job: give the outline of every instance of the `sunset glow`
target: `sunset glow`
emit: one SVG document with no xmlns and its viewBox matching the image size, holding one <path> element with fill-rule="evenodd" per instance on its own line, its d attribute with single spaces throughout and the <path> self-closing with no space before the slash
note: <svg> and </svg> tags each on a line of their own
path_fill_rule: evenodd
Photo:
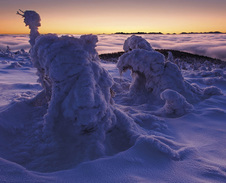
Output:
<svg viewBox="0 0 226 183">
<path fill-rule="evenodd" d="M 21 17 L 17 16 L 15 12 L 19 9 L 26 10 L 35 10 L 41 15 L 42 21 L 42 25 L 40 29 L 40 33 L 58 33 L 81 34 L 91 33 L 96 34 L 122 32 L 136 32 L 140 31 L 145 32 L 161 32 L 165 33 L 196 32 L 200 32 L 217 31 L 226 32 L 226 26 L 225 22 L 226 16 L 226 1 L 222 0 L 201 0 L 195 1 L 173 0 L 169 1 L 163 0 L 160 2 L 149 0 L 140 0 L 139 3 L 134 0 L 125 0 L 121 1 L 117 0 L 112 1 L 94 0 L 85 0 L 81 1 L 75 0 L 55 1 L 45 0 L 35 1 L 21 0 L 17 1 L 9 0 L 0 0 L 0 9 L 1 13 L 0 22 L 0 34 L 18 34 L 28 33 L 28 30 L 21 21 Z"/>
</svg>

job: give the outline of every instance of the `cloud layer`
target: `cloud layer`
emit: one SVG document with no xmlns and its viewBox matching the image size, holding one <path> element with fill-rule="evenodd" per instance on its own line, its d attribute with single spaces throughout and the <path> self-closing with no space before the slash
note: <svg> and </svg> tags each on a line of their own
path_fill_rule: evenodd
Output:
<svg viewBox="0 0 226 183">
<path fill-rule="evenodd" d="M 8 45 L 10 47 L 11 51 L 16 51 L 22 49 L 26 50 L 27 52 L 30 48 L 30 45 L 28 41 L 29 40 L 29 36 L 27 35 L 0 35 L 0 49 L 1 49 L 5 50 Z"/>
<path fill-rule="evenodd" d="M 187 35 L 142 35 L 152 46 L 155 49 L 173 49 L 192 53 L 221 59 L 226 61 L 226 34 L 189 34 Z M 124 41 L 131 35 L 98 35 L 99 41 L 97 45 L 97 51 L 100 53 L 109 53 L 114 52 L 123 51 L 123 47 Z M 0 35 L 0 49 L 5 49 L 8 45 L 12 51 L 16 51 L 23 48 L 28 51 L 30 47 L 28 40 L 29 40 L 28 35 Z"/>
<path fill-rule="evenodd" d="M 189 34 L 187 35 L 142 35 L 143 38 L 147 39 L 147 41 L 151 44 L 154 49 L 172 49 L 189 52 L 192 53 L 221 59 L 226 61 L 226 34 Z M 131 36 L 129 35 L 100 35 L 99 37 L 99 41 L 97 49 L 99 53 L 106 53 L 118 51 L 122 51 L 123 49 L 123 44 L 127 37 Z"/>
</svg>

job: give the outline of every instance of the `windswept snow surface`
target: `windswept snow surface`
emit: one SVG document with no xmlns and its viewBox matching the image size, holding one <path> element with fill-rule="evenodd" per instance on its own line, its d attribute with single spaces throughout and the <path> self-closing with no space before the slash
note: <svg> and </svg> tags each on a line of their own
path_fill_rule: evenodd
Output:
<svg viewBox="0 0 226 183">
<path fill-rule="evenodd" d="M 226 94 L 226 70 L 218 68 L 217 65 L 212 65 L 210 70 L 207 62 L 195 69 L 190 65 L 185 63 L 186 70 L 178 67 L 176 71 L 181 72 L 181 78 L 202 94 L 202 99 L 194 101 L 188 100 L 192 96 L 187 97 L 172 88 L 159 90 L 157 104 L 152 104 L 154 100 L 135 103 L 128 99 L 135 76 L 129 70 L 121 75 L 115 64 L 104 61 L 98 62 L 93 61 L 94 57 L 78 56 L 86 61 L 86 65 L 80 64 L 76 65 L 75 71 L 84 71 L 81 75 L 88 84 L 92 80 L 91 86 L 84 85 L 96 99 L 101 96 L 101 107 L 95 104 L 99 116 L 103 115 L 99 109 L 107 110 L 110 117 L 114 116 L 114 122 L 104 126 L 102 122 L 106 123 L 110 121 L 104 118 L 96 123 L 100 123 L 100 131 L 106 130 L 105 136 L 101 134 L 105 141 L 96 140 L 100 137 L 93 128 L 83 129 L 84 134 L 76 134 L 72 136 L 75 127 L 68 125 L 71 117 L 75 118 L 77 102 L 72 103 L 79 91 L 80 78 L 71 84 L 73 90 L 68 90 L 69 83 L 61 83 L 52 75 L 54 80 L 53 84 L 56 91 L 60 85 L 69 94 L 60 96 L 56 101 L 61 101 L 62 97 L 68 96 L 62 105 L 56 105 L 58 113 L 57 124 L 58 131 L 65 131 L 59 138 L 71 136 L 62 140 L 66 143 L 62 148 L 60 140 L 53 143 L 49 136 L 44 135 L 43 127 L 45 115 L 48 109 L 47 105 L 38 105 L 33 101 L 43 89 L 37 81 L 36 70 L 31 64 L 30 55 L 23 50 L 15 53 L 19 48 L 11 51 L 2 51 L 0 57 L 0 178 L 0 182 L 141 182 L 226 182 Z M 119 48 L 123 50 L 123 44 L 128 36 L 114 35 L 110 36 L 103 35 L 98 37 L 100 41 L 98 45 L 102 51 L 113 52 Z M 145 50 L 140 50 L 136 50 L 122 57 L 127 57 L 131 54 L 130 58 L 134 60 L 133 52 L 141 61 L 152 54 Z M 26 49 L 21 42 L 26 37 L 14 36 L 10 43 Z M 158 37 L 169 41 L 169 36 L 150 36 L 153 49 Z M 69 61 L 76 57 L 76 53 L 70 56 L 70 49 L 63 51 Z M 115 36 L 119 37 L 115 41 L 117 49 L 108 47 Z M 73 109 L 67 113 L 63 114 L 64 108 Z M 100 88 L 105 79 L 110 81 Z M 111 93 L 114 98 L 110 100 L 110 96 L 106 93 Z M 58 125 L 66 120 L 67 125 Z M 176 73 L 168 73 L 169 78 Z M 143 52 L 148 56 L 142 55 L 137 52 Z M 93 104 L 84 104 L 85 108 Z M 90 76 L 86 75 L 86 71 L 92 74 Z M 86 102 L 85 97 L 79 97 Z M 87 52 L 95 53 L 92 49 Z M 144 68 L 137 68 L 138 72 Z M 161 63 L 165 64 L 164 57 Z M 82 127 L 83 123 L 78 117 Z M 95 115 L 95 110 L 90 112 Z M 103 150 L 98 152 L 94 149 Z M 70 117 L 64 119 L 65 115 Z M 174 66 L 174 62 L 169 64 Z M 172 83 L 167 83 L 172 87 Z M 59 71 L 55 70 L 53 74 Z M 117 126 L 111 129 L 113 125 Z"/>
</svg>

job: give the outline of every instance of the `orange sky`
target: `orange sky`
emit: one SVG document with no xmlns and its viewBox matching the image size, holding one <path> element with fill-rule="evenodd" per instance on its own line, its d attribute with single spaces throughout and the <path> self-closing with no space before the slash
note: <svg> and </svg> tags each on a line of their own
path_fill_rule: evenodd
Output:
<svg viewBox="0 0 226 183">
<path fill-rule="evenodd" d="M 35 10 L 40 14 L 42 21 L 40 31 L 42 33 L 61 33 L 82 34 L 91 33 L 95 34 L 121 32 L 135 32 L 139 31 L 148 32 L 178 33 L 183 32 L 200 32 L 217 31 L 226 32 L 226 10 L 226 0 L 163 0 L 158 2 L 150 0 L 116 0 L 112 1 L 102 0 L 66 0 L 62 1 L 58 0 L 4 0 L 0 0 L 0 9 L 1 13 L 0 20 L 0 34 L 29 33 L 28 27 L 25 27 L 21 17 L 16 15 L 16 12 L 19 8 L 23 10 Z"/>
</svg>

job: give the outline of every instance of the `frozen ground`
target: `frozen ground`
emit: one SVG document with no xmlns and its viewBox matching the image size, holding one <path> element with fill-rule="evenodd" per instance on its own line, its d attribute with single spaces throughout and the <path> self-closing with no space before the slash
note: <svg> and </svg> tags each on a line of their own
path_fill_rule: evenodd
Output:
<svg viewBox="0 0 226 183">
<path fill-rule="evenodd" d="M 122 147 L 120 151 L 114 152 L 113 151 L 102 157 L 94 160 L 88 160 L 78 164 L 73 162 L 73 154 L 80 154 L 76 152 L 61 151 L 59 160 L 55 157 L 57 149 L 47 152 L 43 158 L 42 142 L 39 138 L 42 131 L 43 116 L 46 112 L 45 108 L 33 105 L 32 100 L 42 89 L 37 81 L 36 69 L 32 67 L 29 54 L 23 51 L 17 52 L 1 52 L 0 59 L 0 164 L 0 182 L 179 182 L 226 182 L 226 74 L 226 70 L 210 63 L 193 65 L 177 63 L 185 80 L 190 84 L 195 84 L 202 88 L 213 86 L 218 87 L 224 94 L 211 96 L 215 90 L 206 90 L 206 97 L 192 103 L 193 108 L 182 115 L 176 115 L 166 114 L 160 110 L 164 105 L 163 101 L 154 105 L 149 102 L 135 103 L 127 98 L 132 79 L 130 71 L 120 74 L 116 64 L 102 60 L 100 65 L 106 69 L 114 80 L 113 90 L 115 90 L 114 105 L 137 123 L 141 129 L 148 132 L 137 140 L 132 146 Z M 181 36 L 145 35 L 154 48 L 168 48 L 175 49 L 179 48 L 196 53 L 196 51 L 204 51 L 198 53 L 225 59 L 225 35 L 191 35 Z M 97 49 L 101 53 L 121 51 L 125 40 L 128 36 L 123 35 L 100 35 Z M 7 44 L 15 51 L 28 48 L 28 36 L 0 36 L 0 43 L 4 48 Z M 120 147 L 127 140 L 119 137 L 117 141 L 114 141 L 116 147 Z M 161 98 L 170 101 L 170 95 L 166 95 Z M 210 45 L 209 39 L 213 39 L 215 46 Z M 73 146 L 74 142 L 72 140 L 69 145 Z M 167 58 L 174 62 L 172 58 Z"/>
</svg>

